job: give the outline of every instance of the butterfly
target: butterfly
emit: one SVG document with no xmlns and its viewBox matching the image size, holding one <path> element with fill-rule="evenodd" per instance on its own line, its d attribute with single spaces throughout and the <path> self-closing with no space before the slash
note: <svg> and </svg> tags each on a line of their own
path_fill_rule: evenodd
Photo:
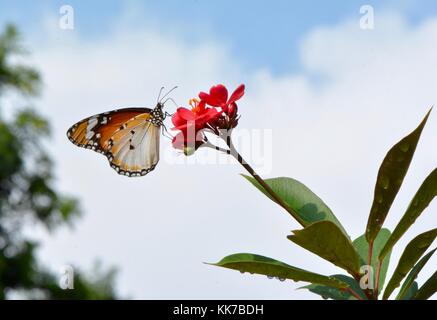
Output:
<svg viewBox="0 0 437 320">
<path fill-rule="evenodd" d="M 156 166 L 159 160 L 159 151 L 161 128 L 165 128 L 163 123 L 168 113 L 163 111 L 164 104 L 159 98 L 155 108 L 125 108 L 111 111 L 91 116 L 82 120 L 71 126 L 67 132 L 67 136 L 72 143 L 80 147 L 93 150 L 106 156 L 112 168 L 119 174 L 131 177 L 143 176 L 152 171 Z M 173 87 L 163 98 L 174 89 Z"/>
</svg>

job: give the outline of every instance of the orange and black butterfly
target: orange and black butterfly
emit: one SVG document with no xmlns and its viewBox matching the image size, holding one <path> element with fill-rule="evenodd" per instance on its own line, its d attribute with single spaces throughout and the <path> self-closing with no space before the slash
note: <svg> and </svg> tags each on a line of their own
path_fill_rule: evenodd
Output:
<svg viewBox="0 0 437 320">
<path fill-rule="evenodd" d="M 155 109 L 145 108 L 127 108 L 115 110 L 95 115 L 82 120 L 72 126 L 67 132 L 67 136 L 71 142 L 80 147 L 93 150 L 106 156 L 111 166 L 117 173 L 131 177 L 141 176 L 145 175 L 154 169 L 159 160 L 159 148 L 161 129 L 163 126 L 163 122 L 168 114 L 163 112 L 163 104 L 159 98 Z"/>
</svg>

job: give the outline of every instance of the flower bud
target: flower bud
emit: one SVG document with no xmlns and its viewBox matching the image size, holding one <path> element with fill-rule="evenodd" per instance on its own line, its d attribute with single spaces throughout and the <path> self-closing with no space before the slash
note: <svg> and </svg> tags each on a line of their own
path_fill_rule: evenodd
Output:
<svg viewBox="0 0 437 320">
<path fill-rule="evenodd" d="M 230 119 L 232 119 L 236 117 L 238 110 L 237 104 L 235 103 L 233 103 L 229 105 L 227 113 Z"/>
<path fill-rule="evenodd" d="M 195 148 L 187 146 L 183 148 L 184 155 L 186 156 L 190 156 L 194 154 L 195 152 Z"/>
</svg>

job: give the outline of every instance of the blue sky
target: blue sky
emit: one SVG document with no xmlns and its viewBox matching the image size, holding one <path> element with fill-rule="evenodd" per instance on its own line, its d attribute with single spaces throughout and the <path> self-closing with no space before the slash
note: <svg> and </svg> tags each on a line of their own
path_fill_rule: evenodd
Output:
<svg viewBox="0 0 437 320">
<path fill-rule="evenodd" d="M 85 213 L 74 230 L 62 230 L 52 235 L 40 232 L 44 244 L 39 252 L 42 258 L 55 272 L 61 265 L 72 264 L 88 269 L 96 258 L 119 268 L 118 287 L 123 296 L 142 298 L 213 298 L 263 299 L 316 298 L 313 294 L 295 289 L 303 283 L 285 283 L 212 268 L 201 263 L 217 261 L 225 255 L 236 252 L 252 252 L 272 257 L 302 268 L 325 274 L 336 274 L 339 270 L 287 241 L 285 236 L 298 226 L 238 175 L 243 172 L 236 163 L 221 161 L 206 151 L 187 158 L 176 152 L 164 138 L 161 144 L 162 158 L 156 170 L 145 178 L 132 180 L 115 174 L 102 157 L 72 145 L 65 136 L 66 129 L 81 118 L 123 106 L 153 106 L 160 86 L 180 85 L 171 95 L 180 104 L 220 81 L 230 88 L 242 82 L 247 85 L 245 96 L 239 102 L 241 120 L 236 130 L 255 140 L 241 141 L 246 159 L 261 170 L 265 165 L 264 177 L 289 176 L 303 182 L 325 201 L 354 238 L 362 234 L 368 216 L 378 166 L 389 147 L 415 126 L 431 105 L 436 104 L 435 75 L 437 68 L 437 0 L 373 1 L 338 0 L 326 1 L 147 1 L 0 1 L 0 25 L 10 21 L 17 24 L 29 44 L 35 64 L 44 76 L 44 91 L 35 106 L 52 122 L 53 134 L 50 149 L 56 164 L 56 177 L 60 189 L 79 198 Z M 385 225 L 392 230 L 424 177 L 435 167 L 437 119 L 432 115 L 424 132 L 406 181 Z M 396 262 L 403 246 L 416 235 L 436 224 L 435 214 L 424 214 L 401 241 L 392 258 Z M 57 25 L 60 5 L 71 4 L 75 10 L 75 31 L 60 30 Z M 359 7 L 371 4 L 375 11 L 375 29 L 368 33 L 359 28 Z M 431 263 L 418 279 L 423 283 L 435 270 Z M 263 141 L 256 140 L 262 129 L 271 132 Z M 210 202 L 218 191 L 226 201 Z M 171 113 L 176 106 L 169 104 L 166 108 Z M 437 201 L 427 211 L 436 211 Z M 255 152 L 261 143 L 264 152 Z M 39 236 L 32 227 L 31 235 Z"/>
<path fill-rule="evenodd" d="M 245 67 L 252 69 L 257 68 L 267 68 L 274 73 L 278 74 L 298 68 L 298 53 L 297 49 L 303 35 L 313 27 L 333 24 L 344 19 L 359 16 L 360 5 L 371 4 L 377 12 L 394 10 L 404 15 L 412 25 L 437 13 L 437 2 L 432 0 L 421 0 L 419 5 L 417 1 L 405 0 L 391 1 L 393 0 L 364 1 L 360 0 L 302 1 L 279 0 L 266 2 L 261 0 L 250 1 L 240 0 L 206 1 L 198 0 L 176 1 L 44 1 L 20 0 L 16 1 L 0 0 L 0 24 L 9 21 L 15 22 L 24 32 L 36 33 L 41 27 L 41 20 L 48 15 L 57 15 L 60 5 L 69 4 L 74 7 L 76 27 L 83 38 L 96 39 L 105 36 L 112 25 L 130 7 L 134 7 L 137 11 L 133 20 L 129 22 L 132 26 L 154 23 L 171 32 L 177 31 L 180 37 L 193 42 L 204 40 L 205 37 L 211 37 L 228 45 L 236 59 Z"/>
</svg>

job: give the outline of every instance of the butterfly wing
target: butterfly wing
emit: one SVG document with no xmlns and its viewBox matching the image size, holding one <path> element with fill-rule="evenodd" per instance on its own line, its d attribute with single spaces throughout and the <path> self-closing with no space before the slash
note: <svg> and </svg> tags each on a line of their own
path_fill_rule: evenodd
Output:
<svg viewBox="0 0 437 320">
<path fill-rule="evenodd" d="M 111 163 L 111 167 L 115 169 L 119 174 L 123 174 L 129 176 L 141 176 L 146 174 L 154 169 L 159 160 L 160 126 L 155 125 L 149 121 L 150 115 L 142 114 L 130 120 L 122 127 L 117 130 L 110 139 L 107 154 L 108 159 Z"/>
<path fill-rule="evenodd" d="M 144 175 L 154 169 L 159 159 L 159 149 L 160 127 L 151 123 L 151 109 L 145 108 L 126 108 L 96 115 L 85 119 L 75 124 L 67 131 L 67 135 L 71 142 L 78 146 L 93 150 L 100 153 L 104 154 L 108 159 L 112 168 L 120 174 L 131 176 L 139 176 Z"/>
</svg>

